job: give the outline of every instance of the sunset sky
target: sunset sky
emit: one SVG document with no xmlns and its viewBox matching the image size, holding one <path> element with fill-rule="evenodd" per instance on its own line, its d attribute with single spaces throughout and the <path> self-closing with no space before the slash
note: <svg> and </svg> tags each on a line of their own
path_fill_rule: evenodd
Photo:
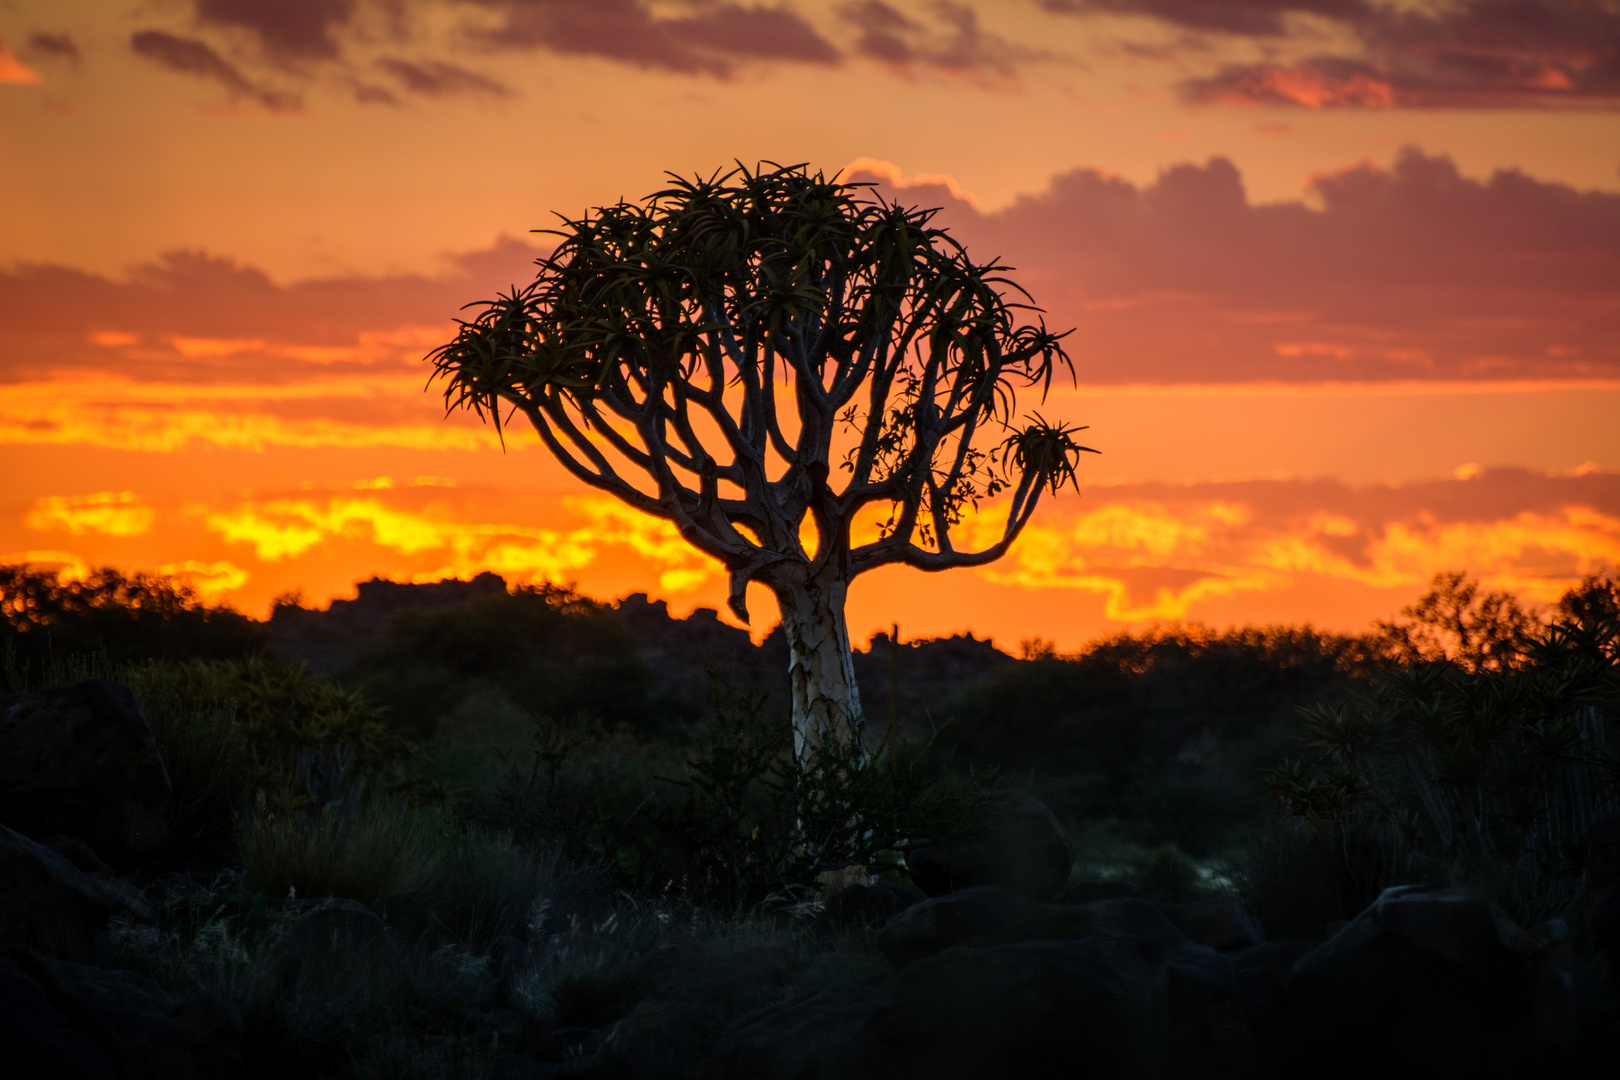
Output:
<svg viewBox="0 0 1620 1080">
<path fill-rule="evenodd" d="M 423 582 L 495 569 L 510 581 L 563 581 L 604 600 L 646 590 L 680 612 L 724 605 L 724 574 L 672 530 L 572 481 L 529 434 L 506 442 L 425 391 L 425 353 L 451 335 L 459 306 L 528 279 L 555 215 L 658 190 L 666 170 L 690 175 L 757 161 L 800 162 L 875 184 L 888 197 L 932 207 L 977 258 L 1002 257 L 1068 338 L 1079 382 L 1023 404 L 1089 427 L 1082 490 L 1048 501 L 1007 559 L 938 577 L 891 567 L 856 581 L 848 614 L 856 642 L 897 621 L 906 638 L 972 631 L 1010 650 L 1036 636 L 1070 650 L 1101 633 L 1160 621 L 1297 622 L 1354 630 L 1416 598 L 1437 570 L 1463 569 L 1541 603 L 1620 555 L 1620 0 L 1002 0 L 981 3 L 777 0 L 0 0 L 0 561 L 160 570 L 259 617 L 288 589 L 320 605 L 373 575 Z M 760 634 L 776 619 L 765 594 L 750 600 Z"/>
</svg>

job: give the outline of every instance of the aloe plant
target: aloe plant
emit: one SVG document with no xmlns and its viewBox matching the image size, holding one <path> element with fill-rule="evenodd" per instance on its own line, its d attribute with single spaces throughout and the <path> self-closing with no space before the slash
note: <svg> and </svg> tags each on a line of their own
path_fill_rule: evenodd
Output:
<svg viewBox="0 0 1620 1080">
<path fill-rule="evenodd" d="M 1059 370 L 1074 371 L 1060 340 L 997 261 L 977 262 L 925 210 L 903 207 L 801 166 L 772 166 L 674 182 L 641 202 L 619 202 L 563 223 L 533 282 L 482 304 L 452 340 L 429 355 L 449 409 L 468 408 L 498 428 L 520 413 L 573 476 L 679 528 L 683 538 L 729 570 L 729 607 L 747 622 L 746 585 L 761 581 L 776 595 L 789 648 L 795 751 L 802 758 L 829 737 L 858 740 L 862 719 L 844 612 L 848 586 L 858 574 L 897 562 L 927 571 L 986 564 L 1002 556 L 1028 522 L 1043 492 L 1077 484 L 1078 428 L 1017 412 L 1017 388 L 1038 386 L 1043 396 Z M 989 543 L 969 550 L 958 546 L 966 508 L 1005 493 L 1007 516 Z M 857 540 L 850 526 L 865 511 L 881 522 L 873 536 Z"/>
</svg>

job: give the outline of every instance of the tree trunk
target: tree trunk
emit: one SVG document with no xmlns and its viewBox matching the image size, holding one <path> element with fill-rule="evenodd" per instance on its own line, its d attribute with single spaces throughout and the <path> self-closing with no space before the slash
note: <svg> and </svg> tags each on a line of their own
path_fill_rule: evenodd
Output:
<svg viewBox="0 0 1620 1080">
<path fill-rule="evenodd" d="M 859 738 L 864 723 L 856 681 L 844 610 L 848 582 L 825 570 L 819 577 L 773 584 L 788 645 L 795 755 L 803 762 L 828 736 L 843 739 Z"/>
</svg>

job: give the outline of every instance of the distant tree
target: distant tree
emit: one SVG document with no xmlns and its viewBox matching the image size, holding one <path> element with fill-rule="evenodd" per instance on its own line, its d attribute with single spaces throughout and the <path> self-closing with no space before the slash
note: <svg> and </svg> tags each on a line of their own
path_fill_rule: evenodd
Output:
<svg viewBox="0 0 1620 1080">
<path fill-rule="evenodd" d="M 1436 573 L 1429 591 L 1414 604 L 1404 608 L 1397 619 L 1375 623 L 1377 642 L 1392 659 L 1403 664 L 1449 660 L 1470 671 L 1490 670 L 1513 666 L 1521 659 L 1530 640 L 1541 628 L 1534 615 L 1524 609 L 1510 592 L 1481 590 L 1479 583 L 1464 572 Z"/>
<path fill-rule="evenodd" d="M 1015 419 L 1015 384 L 1045 388 L 1070 359 L 1031 305 L 1006 299 L 1004 288 L 1026 298 L 996 262 L 978 263 L 923 210 L 896 206 L 799 166 L 682 181 L 638 203 L 620 202 L 565 222 L 535 281 L 491 302 L 431 357 L 451 409 L 468 407 L 497 426 L 521 412 L 557 459 L 576 477 L 642 511 L 674 522 L 689 543 L 728 567 L 730 609 L 746 622 L 745 586 L 763 581 L 778 601 L 789 650 L 795 749 L 800 756 L 828 736 L 854 737 L 862 720 L 844 612 L 848 585 L 857 574 L 895 562 L 928 571 L 990 563 L 1004 553 L 1030 519 L 1042 492 L 1076 483 L 1077 429 L 1036 416 Z M 967 507 L 1006 492 L 1007 517 L 992 543 L 960 551 L 953 533 Z M 878 536 L 857 544 L 850 531 L 857 515 L 876 507 Z M 807 522 L 815 540 L 800 541 Z"/>
<path fill-rule="evenodd" d="M 262 649 L 269 639 L 262 625 L 229 607 L 207 605 L 187 584 L 157 574 L 126 574 L 111 568 L 96 569 L 83 578 L 64 578 L 52 570 L 18 564 L 0 566 L 0 648 L 8 649 L 26 661 L 98 652 L 115 661 L 146 658 L 219 659 L 246 656 Z"/>
</svg>

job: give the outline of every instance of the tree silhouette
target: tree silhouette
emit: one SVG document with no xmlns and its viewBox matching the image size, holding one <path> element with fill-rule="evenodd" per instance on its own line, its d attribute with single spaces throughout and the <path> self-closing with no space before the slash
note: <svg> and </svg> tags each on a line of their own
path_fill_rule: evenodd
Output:
<svg viewBox="0 0 1620 1080">
<path fill-rule="evenodd" d="M 863 723 L 844 614 L 847 585 L 860 573 L 895 562 L 930 571 L 989 563 L 1008 551 L 1045 491 L 1076 483 L 1077 429 L 1035 415 L 1014 423 L 1017 384 L 1048 389 L 1055 371 L 1073 364 L 1033 307 L 995 261 L 979 264 L 922 209 L 904 208 L 801 166 L 772 167 L 674 183 L 642 201 L 598 208 L 552 232 L 562 238 L 532 283 L 489 302 L 430 358 L 445 386 L 446 409 L 468 408 L 500 427 L 522 412 L 560 462 L 579 479 L 677 527 L 684 539 L 728 568 L 730 609 L 746 622 L 745 586 L 756 579 L 774 592 L 789 647 L 795 750 L 801 757 L 830 735 L 856 738 Z M 1007 514 L 992 543 L 961 551 L 952 538 L 966 508 L 1005 492 Z M 877 527 L 858 543 L 850 526 L 865 511 Z"/>
</svg>

